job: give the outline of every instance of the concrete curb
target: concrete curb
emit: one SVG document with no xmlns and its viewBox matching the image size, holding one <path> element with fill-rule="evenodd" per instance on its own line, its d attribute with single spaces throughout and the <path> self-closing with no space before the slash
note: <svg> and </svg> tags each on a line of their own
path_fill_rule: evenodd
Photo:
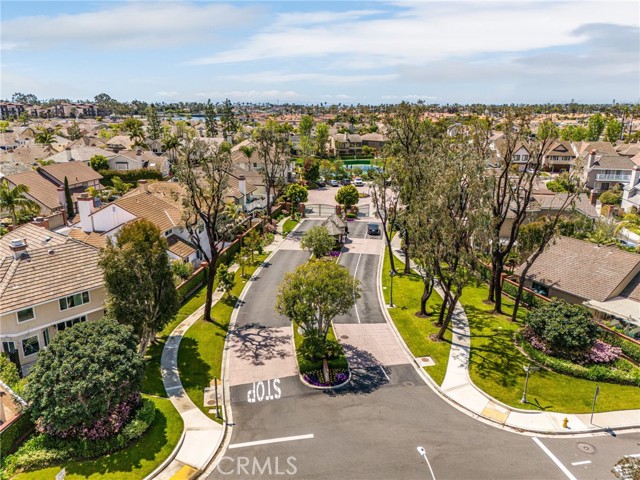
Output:
<svg viewBox="0 0 640 480">
<path fill-rule="evenodd" d="M 175 447 L 171 453 L 159 466 L 142 480 L 150 480 L 154 478 L 162 472 L 175 458 L 184 441 L 186 434 L 186 429 L 183 428 L 183 431 L 179 440 Z"/>
<path fill-rule="evenodd" d="M 613 431 L 629 431 L 640 430 L 640 425 L 600 428 L 576 431 L 557 431 L 526 429 L 503 423 L 474 411 L 468 407 L 449 397 L 418 363 L 403 339 L 388 311 L 384 302 L 381 278 L 386 247 L 382 253 L 377 279 L 380 304 L 384 315 L 398 341 L 404 349 L 414 367 L 428 386 L 445 401 L 467 415 L 494 427 L 504 429 L 519 434 L 552 437 L 560 436 L 565 437 L 579 437 L 590 436 L 594 434 L 609 434 Z M 466 373 L 469 385 L 489 401 L 501 406 L 511 412 L 536 415 L 542 414 L 543 412 L 514 408 L 499 401 L 477 387 L 471 380 L 468 367 Z M 555 412 L 561 415 L 575 415 Z M 390 252 L 398 258 L 394 251 Z"/>
</svg>

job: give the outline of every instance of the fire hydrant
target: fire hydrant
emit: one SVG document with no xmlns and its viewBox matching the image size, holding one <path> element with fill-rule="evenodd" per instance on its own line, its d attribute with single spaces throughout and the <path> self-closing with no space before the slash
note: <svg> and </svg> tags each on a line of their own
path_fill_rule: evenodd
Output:
<svg viewBox="0 0 640 480">
<path fill-rule="evenodd" d="M 563 428 L 568 428 L 568 418 L 565 417 L 563 420 Z"/>
</svg>

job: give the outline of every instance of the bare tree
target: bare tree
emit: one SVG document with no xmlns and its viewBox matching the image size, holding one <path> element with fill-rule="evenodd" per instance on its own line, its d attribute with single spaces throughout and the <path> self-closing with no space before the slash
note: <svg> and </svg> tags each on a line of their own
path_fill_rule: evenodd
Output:
<svg viewBox="0 0 640 480">
<path fill-rule="evenodd" d="M 382 161 L 381 170 L 373 174 L 373 180 L 371 183 L 371 193 L 374 206 L 381 223 L 383 233 L 388 250 L 390 264 L 392 271 L 396 272 L 393 250 L 391 246 L 391 241 L 398 211 L 400 197 L 397 185 L 392 185 L 390 179 L 390 175 L 388 167 L 389 160 L 386 156 Z"/>
<path fill-rule="evenodd" d="M 291 127 L 288 123 L 280 124 L 272 119 L 268 119 L 266 123 L 256 128 L 252 133 L 252 139 L 262 164 L 260 168 L 264 178 L 267 198 L 267 203 L 266 208 L 268 216 L 272 214 L 273 198 L 279 191 L 286 182 L 286 175 L 290 160 L 290 151 L 289 134 Z"/>
<path fill-rule="evenodd" d="M 183 221 L 191 240 L 207 263 L 206 278 L 207 290 L 206 294 L 204 318 L 207 322 L 211 320 L 212 295 L 218 260 L 226 240 L 229 240 L 229 233 L 234 227 L 226 207 L 227 187 L 232 164 L 229 144 L 224 142 L 219 146 L 211 146 L 199 140 L 189 140 L 183 149 L 176 164 L 176 176 L 184 187 L 182 199 L 184 208 Z"/>
</svg>

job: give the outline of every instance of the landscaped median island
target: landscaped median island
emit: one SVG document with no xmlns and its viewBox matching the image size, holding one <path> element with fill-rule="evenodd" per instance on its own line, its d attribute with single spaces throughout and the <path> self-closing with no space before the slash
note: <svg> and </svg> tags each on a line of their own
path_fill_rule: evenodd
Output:
<svg viewBox="0 0 640 480">
<path fill-rule="evenodd" d="M 414 273 L 407 275 L 400 273 L 393 277 L 393 302 L 396 308 L 390 308 L 388 311 L 397 328 L 414 357 L 419 358 L 427 356 L 431 357 L 436 365 L 424 367 L 426 371 L 437 384 L 441 385 L 446 373 L 451 345 L 451 329 L 447 330 L 444 341 L 437 342 L 433 340 L 441 328 L 434 325 L 437 320 L 442 301 L 438 294 L 434 291 L 427 303 L 427 311 L 434 312 L 430 317 L 422 318 L 415 314 L 420 311 L 420 300 L 423 290 L 423 282 L 420 276 Z M 382 275 L 382 284 L 385 303 L 389 304 L 391 289 L 389 250 L 386 248 L 384 259 Z M 399 273 L 404 270 L 404 264 L 396 258 L 394 263 Z"/>
<path fill-rule="evenodd" d="M 298 326 L 293 324 L 294 343 L 295 347 L 299 373 L 305 382 L 313 386 L 322 386 L 328 383 L 335 385 L 345 383 L 349 377 L 349 366 L 347 361 L 341 348 L 335 348 L 332 352 L 331 358 L 328 359 L 328 364 L 330 371 L 331 379 L 330 383 L 325 381 L 322 369 L 323 365 L 322 356 L 315 353 L 318 350 L 302 348 L 304 337 Z M 326 339 L 332 344 L 340 346 L 337 342 L 334 331 L 331 325 Z"/>
<path fill-rule="evenodd" d="M 477 387 L 496 399 L 513 407 L 532 410 L 544 410 L 568 413 L 590 413 L 596 387 L 600 388 L 595 411 L 600 412 L 618 410 L 637 409 L 640 404 L 640 387 L 592 381 L 554 372 L 546 368 L 531 372 L 528 384 L 527 395 L 528 403 L 520 403 L 523 393 L 525 378 L 524 365 L 538 366 L 536 359 L 525 355 L 526 349 L 520 349 L 515 342 L 516 333 L 524 326 L 522 320 L 527 315 L 526 311 L 519 312 L 519 322 L 510 322 L 510 315 L 513 304 L 511 300 L 505 298 L 503 304 L 505 315 L 492 314 L 493 306 L 484 302 L 488 296 L 488 287 L 483 284 L 466 286 L 460 301 L 468 317 L 471 335 L 471 353 L 469 369 L 470 378 Z"/>
<path fill-rule="evenodd" d="M 210 407 L 204 405 L 204 388 L 209 387 L 214 377 L 221 378 L 222 353 L 232 313 L 238 298 L 245 286 L 247 281 L 266 258 L 269 255 L 265 253 L 261 255 L 255 254 L 253 263 L 245 264 L 244 273 L 244 279 L 240 269 L 234 273 L 235 284 L 227 296 L 226 295 L 212 307 L 211 314 L 212 321 L 208 322 L 202 319 L 197 320 L 186 332 L 181 341 L 178 353 L 178 367 L 182 384 L 189 397 L 197 407 L 214 420 L 221 422 L 214 413 L 209 413 Z"/>
</svg>

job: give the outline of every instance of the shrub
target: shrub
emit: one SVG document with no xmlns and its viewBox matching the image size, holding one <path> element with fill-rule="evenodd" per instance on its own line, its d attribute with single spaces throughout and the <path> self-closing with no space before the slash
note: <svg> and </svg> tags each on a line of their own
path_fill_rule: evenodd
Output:
<svg viewBox="0 0 640 480">
<path fill-rule="evenodd" d="M 100 181 L 104 186 L 111 187 L 113 184 L 113 178 L 116 177 L 120 178 L 125 183 L 130 183 L 136 185 L 139 179 L 158 180 L 163 180 L 164 177 L 160 171 L 152 169 L 134 169 L 125 171 L 117 170 L 101 170 L 99 173 L 104 177 Z"/>
<path fill-rule="evenodd" d="M 122 426 L 122 422 L 113 416 L 125 416 L 125 421 L 139 400 L 140 387 L 144 369 L 144 359 L 138 351 L 138 342 L 130 326 L 121 325 L 114 320 L 106 318 L 99 321 L 79 323 L 54 337 L 47 349 L 41 352 L 31 371 L 25 391 L 25 398 L 30 403 L 29 412 L 40 430 L 59 437 L 76 436 L 87 438 L 104 438 L 118 432 Z"/>
<path fill-rule="evenodd" d="M 607 343 L 620 348 L 623 353 L 637 363 L 640 364 L 640 346 L 613 333 L 601 328 L 598 332 L 598 337 Z"/>
<path fill-rule="evenodd" d="M 24 443 L 16 453 L 5 458 L 3 462 L 3 466 L 6 473 L 11 475 L 19 470 L 27 471 L 44 468 L 53 464 L 59 464 L 70 459 L 79 460 L 97 458 L 121 450 L 142 436 L 154 421 L 156 412 L 154 403 L 148 399 L 143 399 L 141 405 L 134 414 L 130 422 L 115 436 L 97 441 L 77 438 L 64 439 L 46 434 L 37 434 Z"/>
<path fill-rule="evenodd" d="M 304 233 L 301 240 L 301 247 L 312 252 L 315 257 L 318 258 L 325 256 L 331 251 L 335 243 L 335 238 L 329 234 L 329 232 L 325 226 L 315 226 Z"/>
<path fill-rule="evenodd" d="M 188 278 L 194 270 L 193 266 L 190 262 L 186 262 L 179 260 L 175 260 L 171 262 L 171 270 L 174 275 L 180 279 L 184 280 Z"/>
<path fill-rule="evenodd" d="M 620 191 L 618 192 L 609 190 L 601 194 L 599 198 L 600 202 L 604 205 L 620 205 L 622 198 L 622 192 Z"/>
<path fill-rule="evenodd" d="M 598 332 L 598 327 L 589 310 L 585 306 L 569 304 L 561 300 L 555 300 L 528 313 L 525 319 L 525 324 L 534 332 L 536 336 L 544 342 L 555 355 L 562 356 L 570 356 L 577 353 L 586 352 L 593 346 Z"/>
<path fill-rule="evenodd" d="M 359 200 L 359 192 L 355 186 L 351 185 L 347 185 L 340 188 L 337 193 L 335 197 L 336 202 L 341 205 L 345 205 L 347 209 L 352 206 L 357 204 Z"/>
<path fill-rule="evenodd" d="M 33 431 L 35 427 L 28 414 L 22 414 L 19 418 L 15 419 L 10 425 L 5 427 L 0 433 L 0 442 L 2 454 L 4 456 L 9 454 L 15 450 L 26 436 Z"/>
</svg>

